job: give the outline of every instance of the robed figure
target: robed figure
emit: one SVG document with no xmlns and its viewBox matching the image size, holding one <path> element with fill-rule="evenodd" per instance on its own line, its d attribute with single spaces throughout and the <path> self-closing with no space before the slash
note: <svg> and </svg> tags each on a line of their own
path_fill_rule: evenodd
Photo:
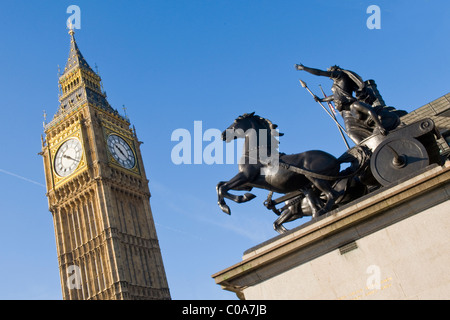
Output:
<svg viewBox="0 0 450 320">
<path fill-rule="evenodd" d="M 315 101 L 326 102 L 334 101 L 336 108 L 340 113 L 344 120 L 344 124 L 349 137 L 357 144 L 366 138 L 374 134 L 378 134 L 387 135 L 389 130 L 396 128 L 400 123 L 399 115 L 398 111 L 393 108 L 374 102 L 379 102 L 369 80 L 365 82 L 356 72 L 343 69 L 338 66 L 332 66 L 325 71 L 318 69 L 307 67 L 301 64 L 294 65 L 297 70 L 304 70 L 314 75 L 328 77 L 334 81 L 331 89 L 333 94 L 324 98 L 315 97 Z"/>
</svg>

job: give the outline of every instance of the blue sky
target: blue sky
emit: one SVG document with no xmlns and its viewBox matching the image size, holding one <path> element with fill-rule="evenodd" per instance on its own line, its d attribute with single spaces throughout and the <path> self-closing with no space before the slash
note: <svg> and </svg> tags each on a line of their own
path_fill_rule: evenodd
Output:
<svg viewBox="0 0 450 320">
<path fill-rule="evenodd" d="M 171 150 L 177 144 L 171 140 L 172 131 L 181 128 L 193 133 L 194 121 L 202 121 L 203 131 L 211 128 L 223 130 L 239 115 L 253 111 L 277 124 L 285 135 L 280 138 L 280 152 L 295 153 L 318 148 L 339 157 L 346 149 L 334 124 L 297 81 L 302 78 L 318 95 L 320 83 L 329 95 L 330 80 L 293 70 L 295 62 L 323 69 L 335 64 L 358 73 L 365 79 L 375 79 L 386 103 L 401 109 L 411 111 L 449 92 L 450 23 L 449 18 L 450 2 L 441 0 L 391 1 L 307 1 L 225 0 L 83 1 L 20 1 L 2 1 L 0 9 L 0 76 L 2 123 L 1 127 L 0 188 L 0 299 L 61 299 L 61 292 L 53 226 L 45 194 L 42 159 L 40 155 L 43 114 L 44 108 L 50 120 L 58 106 L 57 65 L 64 67 L 68 56 L 70 39 L 66 29 L 67 7 L 74 4 L 81 8 L 81 29 L 74 34 L 81 51 L 91 67 L 97 64 L 110 104 L 123 114 L 123 104 L 141 142 L 141 149 L 152 195 L 151 203 L 170 288 L 173 299 L 237 299 L 234 294 L 223 290 L 211 280 L 211 275 L 239 261 L 247 249 L 278 234 L 271 228 L 276 216 L 261 205 L 268 192 L 255 190 L 257 198 L 246 204 L 228 203 L 232 211 L 231 217 L 222 213 L 217 205 L 215 186 L 219 181 L 231 179 L 238 171 L 236 164 L 212 165 L 175 165 L 171 159 Z M 369 30 L 366 25 L 368 5 L 377 4 L 381 10 L 381 30 Z M 294 227 L 303 222 L 298 221 L 287 226 Z"/>
</svg>

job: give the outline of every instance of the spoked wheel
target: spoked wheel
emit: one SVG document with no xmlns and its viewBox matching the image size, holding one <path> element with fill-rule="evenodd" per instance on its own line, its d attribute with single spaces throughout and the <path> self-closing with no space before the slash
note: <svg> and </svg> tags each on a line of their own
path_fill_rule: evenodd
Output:
<svg viewBox="0 0 450 320">
<path fill-rule="evenodd" d="M 372 174 L 377 181 L 383 186 L 386 186 L 393 182 L 397 181 L 429 165 L 430 161 L 427 151 L 423 145 L 417 140 L 413 138 L 395 138 L 383 141 L 375 150 L 372 155 L 370 162 L 370 166 Z"/>
</svg>

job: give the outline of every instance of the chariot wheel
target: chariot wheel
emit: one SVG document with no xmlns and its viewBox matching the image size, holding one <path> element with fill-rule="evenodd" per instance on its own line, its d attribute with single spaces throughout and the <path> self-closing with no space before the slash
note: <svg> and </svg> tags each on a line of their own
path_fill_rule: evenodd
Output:
<svg viewBox="0 0 450 320">
<path fill-rule="evenodd" d="M 426 148 L 417 140 L 413 138 L 399 138 L 388 139 L 379 144 L 373 153 L 370 162 L 370 166 L 372 174 L 377 181 L 383 186 L 386 186 L 407 176 L 429 165 L 430 161 Z"/>
</svg>

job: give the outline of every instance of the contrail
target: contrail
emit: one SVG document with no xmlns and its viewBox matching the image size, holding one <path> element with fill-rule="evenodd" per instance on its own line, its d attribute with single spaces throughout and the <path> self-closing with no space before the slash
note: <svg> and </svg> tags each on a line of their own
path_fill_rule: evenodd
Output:
<svg viewBox="0 0 450 320">
<path fill-rule="evenodd" d="M 40 186 L 45 188 L 45 185 L 42 184 L 33 180 L 27 178 L 13 173 L 2 169 L 0 169 L 0 172 L 2 172 L 4 173 L 20 179 L 26 181 Z"/>
<path fill-rule="evenodd" d="M 161 225 L 161 224 L 155 222 L 155 226 L 160 227 L 166 228 L 167 229 L 173 232 L 179 233 L 185 236 L 187 236 L 195 238 L 199 240 L 203 240 L 202 238 L 194 234 L 185 232 L 181 230 L 170 227 L 165 225 Z"/>
</svg>

